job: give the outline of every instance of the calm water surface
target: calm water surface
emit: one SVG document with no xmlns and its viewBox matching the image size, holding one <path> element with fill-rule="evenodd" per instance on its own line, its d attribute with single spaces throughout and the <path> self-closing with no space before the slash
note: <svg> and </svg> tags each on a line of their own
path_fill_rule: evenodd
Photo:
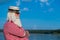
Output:
<svg viewBox="0 0 60 40">
<path fill-rule="evenodd" d="M 30 34 L 30 35 L 29 39 L 32 40 L 60 40 L 60 34 L 56 35 L 52 34 Z M 0 33 L 0 40 L 4 40 L 4 38 L 3 33 Z"/>
</svg>

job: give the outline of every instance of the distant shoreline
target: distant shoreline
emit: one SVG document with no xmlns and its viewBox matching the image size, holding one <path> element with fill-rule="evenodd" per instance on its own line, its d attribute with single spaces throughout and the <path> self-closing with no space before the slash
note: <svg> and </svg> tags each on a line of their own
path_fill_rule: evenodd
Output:
<svg viewBox="0 0 60 40">
<path fill-rule="evenodd" d="M 27 30 L 31 33 L 35 33 L 44 34 L 60 34 L 60 30 Z M 3 32 L 3 29 L 0 29 L 0 32 Z"/>
<path fill-rule="evenodd" d="M 3 32 L 3 29 L 0 29 L 0 32 Z"/>
</svg>

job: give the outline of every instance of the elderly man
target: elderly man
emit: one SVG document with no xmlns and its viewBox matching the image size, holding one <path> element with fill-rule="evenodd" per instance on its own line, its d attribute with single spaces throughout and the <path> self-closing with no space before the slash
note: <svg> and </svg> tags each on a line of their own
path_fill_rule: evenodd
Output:
<svg viewBox="0 0 60 40">
<path fill-rule="evenodd" d="M 28 40 L 29 34 L 29 32 L 24 30 L 22 27 L 22 26 L 19 16 L 19 8 L 15 6 L 11 6 L 10 5 L 9 10 L 7 17 L 7 21 L 4 26 L 4 34 L 5 40 Z"/>
</svg>

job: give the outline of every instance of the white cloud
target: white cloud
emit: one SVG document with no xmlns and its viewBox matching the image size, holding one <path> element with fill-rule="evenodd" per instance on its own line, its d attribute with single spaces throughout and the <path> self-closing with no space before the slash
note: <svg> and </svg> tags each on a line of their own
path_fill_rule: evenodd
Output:
<svg viewBox="0 0 60 40">
<path fill-rule="evenodd" d="M 40 2 L 40 6 L 43 7 L 45 6 L 43 5 L 49 6 L 51 4 L 47 1 L 49 0 L 39 0 Z"/>
<path fill-rule="evenodd" d="M 16 6 L 19 6 L 20 4 L 20 0 L 16 1 Z"/>
<path fill-rule="evenodd" d="M 38 0 L 41 2 L 39 3 L 46 4 L 48 6 L 56 0 L 49 0 L 51 1 L 47 0 Z"/>
<path fill-rule="evenodd" d="M 31 2 L 33 0 L 22 0 L 22 2 Z"/>
<path fill-rule="evenodd" d="M 48 0 L 40 0 L 40 2 L 48 2 Z"/>
<path fill-rule="evenodd" d="M 28 8 L 24 8 L 23 10 L 28 11 Z"/>
<path fill-rule="evenodd" d="M 29 11 L 29 8 L 24 8 L 22 9 L 20 10 L 22 11 Z"/>
<path fill-rule="evenodd" d="M 44 6 L 41 2 L 40 5 L 42 8 Z"/>
<path fill-rule="evenodd" d="M 47 1 L 46 4 L 48 7 L 50 5 Z"/>
<path fill-rule="evenodd" d="M 55 9 L 54 8 L 50 8 L 47 10 L 42 11 L 45 13 L 50 12 L 51 12 Z"/>
<path fill-rule="evenodd" d="M 47 11 L 51 12 L 55 9 L 51 8 Z"/>
</svg>

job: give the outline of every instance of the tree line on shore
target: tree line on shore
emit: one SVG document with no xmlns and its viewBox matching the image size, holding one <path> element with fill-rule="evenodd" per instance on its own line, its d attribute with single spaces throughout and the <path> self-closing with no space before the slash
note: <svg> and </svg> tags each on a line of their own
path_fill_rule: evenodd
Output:
<svg viewBox="0 0 60 40">
<path fill-rule="evenodd" d="M 35 33 L 44 34 L 60 34 L 60 30 L 27 30 L 31 33 Z M 0 32 L 3 32 L 3 29 L 0 29 Z"/>
</svg>

